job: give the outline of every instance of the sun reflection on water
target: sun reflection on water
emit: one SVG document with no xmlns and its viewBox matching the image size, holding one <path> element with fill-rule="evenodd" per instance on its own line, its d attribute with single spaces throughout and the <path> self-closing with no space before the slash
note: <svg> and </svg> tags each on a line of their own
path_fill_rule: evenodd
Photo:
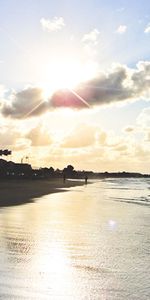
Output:
<svg viewBox="0 0 150 300">
<path fill-rule="evenodd" d="M 141 281 L 148 285 L 142 277 L 143 271 L 140 274 L 140 270 L 146 270 L 149 261 L 139 259 L 143 253 L 138 245 L 144 245 L 144 239 L 141 228 L 144 223 L 143 214 L 146 208 L 137 206 L 132 206 L 132 216 L 135 216 L 134 223 L 131 217 L 131 206 L 123 203 L 113 201 L 109 201 L 110 189 L 106 190 L 106 182 L 97 184 L 84 187 L 72 188 L 71 192 L 65 193 L 61 193 L 45 196 L 33 203 L 16 207 L 4 209 L 0 215 L 0 287 L 0 297 L 14 299 L 26 299 L 53 300 L 60 299 L 62 300 L 71 299 L 75 300 L 84 299 L 104 300 L 109 299 L 133 299 L 128 297 L 129 292 L 134 291 L 137 285 L 141 286 Z M 140 276 L 139 279 L 135 276 L 134 268 L 138 268 Z M 148 225 L 142 230 L 149 230 Z M 140 219 L 141 213 L 142 208 L 144 210 Z M 127 279 L 130 274 L 130 283 Z M 103 183 L 105 189 L 101 188 Z M 115 193 L 113 188 L 111 193 Z"/>
</svg>

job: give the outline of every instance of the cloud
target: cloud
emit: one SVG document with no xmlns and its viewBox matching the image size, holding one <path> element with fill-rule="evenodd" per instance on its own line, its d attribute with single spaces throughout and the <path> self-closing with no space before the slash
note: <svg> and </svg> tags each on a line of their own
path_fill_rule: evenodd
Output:
<svg viewBox="0 0 150 300">
<path fill-rule="evenodd" d="M 5 94 L 6 90 L 3 84 L 2 86 L 0 83 L 0 98 L 3 98 Z"/>
<path fill-rule="evenodd" d="M 121 25 L 117 28 L 116 32 L 120 34 L 124 34 L 127 30 L 127 26 L 125 25 Z"/>
<path fill-rule="evenodd" d="M 25 138 L 23 133 L 17 125 L 17 124 L 10 122 L 6 122 L 3 120 L 2 120 L 0 128 L 0 133 L 1 149 L 3 149 L 7 148 L 12 151 L 19 151 L 25 149 L 30 146 L 30 141 Z"/>
<path fill-rule="evenodd" d="M 82 84 L 78 89 L 77 93 L 91 105 L 91 106 L 96 105 L 108 104 L 108 103 L 120 101 L 126 99 L 128 99 L 131 95 L 131 88 L 127 86 L 126 88 L 124 84 L 124 83 L 127 78 L 128 78 L 128 74 L 126 68 L 122 66 L 117 66 L 116 68 L 111 71 L 107 74 L 100 74 L 95 78 L 89 81 Z"/>
<path fill-rule="evenodd" d="M 93 145 L 95 142 L 95 138 L 96 130 L 95 128 L 83 123 L 81 124 L 80 124 L 75 128 L 72 131 L 64 140 L 62 144 L 62 147 L 67 148 L 78 148 L 87 147 Z"/>
<path fill-rule="evenodd" d="M 82 42 L 87 43 L 91 43 L 95 45 L 98 43 L 98 37 L 100 33 L 98 30 L 98 29 L 95 28 L 95 29 L 84 35 L 82 39 Z"/>
<path fill-rule="evenodd" d="M 14 153 L 16 151 L 18 151 L 20 155 L 18 156 L 23 155 L 24 155 L 24 153 L 25 149 L 27 151 L 29 151 L 30 147 L 30 143 L 31 144 L 29 140 L 25 138 L 22 137 L 17 139 L 15 144 L 11 147 L 11 149 L 13 152 Z M 21 152 L 21 151 L 23 151 L 22 155 Z"/>
<path fill-rule="evenodd" d="M 98 106 L 134 101 L 142 98 L 149 101 L 150 97 L 150 62 L 139 62 L 135 69 L 131 69 L 124 65 L 115 65 L 106 73 L 100 73 L 94 78 L 81 84 L 74 90 L 65 89 L 57 91 L 45 102 L 42 89 L 37 87 L 29 87 L 17 92 L 12 92 L 8 99 L 0 99 L 0 111 L 3 116 L 21 119 L 29 117 L 37 116 L 46 112 L 46 111 L 64 107 L 80 109 L 91 108 Z"/>
<path fill-rule="evenodd" d="M 107 141 L 107 133 L 103 131 L 101 131 L 98 135 L 98 140 L 100 144 L 101 145 L 105 145 Z"/>
<path fill-rule="evenodd" d="M 52 139 L 51 139 L 49 134 L 46 129 L 42 128 L 41 125 L 38 125 L 38 126 L 30 130 L 28 134 L 27 133 L 26 138 L 30 139 L 31 141 L 31 146 L 47 146 L 51 144 L 52 144 Z"/>
<path fill-rule="evenodd" d="M 72 91 L 68 89 L 64 89 L 62 90 L 56 91 L 52 96 L 49 101 L 50 106 L 55 108 L 58 107 L 63 107 L 80 108 L 85 108 L 89 107 L 89 104 L 83 99 L 74 91 Z"/>
<path fill-rule="evenodd" d="M 146 27 L 144 31 L 144 33 L 150 33 L 150 22 Z"/>
<path fill-rule="evenodd" d="M 133 132 L 134 131 L 134 127 L 130 126 L 128 126 L 124 128 L 124 131 L 128 133 Z"/>
<path fill-rule="evenodd" d="M 11 126 L 11 131 L 9 126 L 5 126 L 5 127 L 0 128 L 0 136 L 1 144 L 1 148 L 11 147 L 15 144 L 17 140 L 21 135 L 18 130 L 17 132 L 13 127 L 13 130 Z"/>
<path fill-rule="evenodd" d="M 107 74 L 101 74 L 95 78 L 89 81 L 83 83 L 76 89 L 75 94 L 70 91 L 63 91 L 57 92 L 51 97 L 50 104 L 55 107 L 67 107 L 65 106 L 80 108 L 84 108 L 102 105 L 111 103 L 115 103 L 119 101 L 124 101 L 134 97 L 136 93 L 134 92 L 135 88 L 133 85 L 132 79 L 130 77 L 130 84 L 129 81 L 129 73 L 126 67 L 120 65 L 118 66 Z M 135 82 L 138 79 L 133 78 Z M 136 74 L 138 78 L 138 73 L 136 73 Z M 143 89 L 145 91 L 144 86 Z"/>
<path fill-rule="evenodd" d="M 15 118 L 24 118 L 28 116 L 38 115 L 39 113 L 43 112 L 46 108 L 46 102 L 44 102 L 43 93 L 42 89 L 33 87 L 29 87 L 19 92 L 14 92 L 10 95 L 9 99 L 1 101 L 1 113 L 5 116 L 9 116 Z"/>
<path fill-rule="evenodd" d="M 132 79 L 135 89 L 136 92 L 144 92 L 145 89 L 145 96 L 147 93 L 147 97 L 149 98 L 150 86 L 150 61 L 142 61 L 137 64 L 137 70 L 134 71 L 132 77 Z"/>
<path fill-rule="evenodd" d="M 63 17 L 54 17 L 54 18 L 50 20 L 50 19 L 41 18 L 40 22 L 42 26 L 43 30 L 50 32 L 55 32 L 61 30 L 65 25 L 65 23 Z"/>
<path fill-rule="evenodd" d="M 139 128 L 145 129 L 149 129 L 150 127 L 150 107 L 148 108 L 143 109 L 139 116 L 138 115 L 137 121 L 137 125 L 141 127 Z"/>
<path fill-rule="evenodd" d="M 134 154 L 138 161 L 139 158 L 139 160 L 147 162 L 148 161 L 150 156 L 150 152 L 149 148 L 144 147 L 141 145 L 137 145 L 135 148 L 135 152 Z"/>
<path fill-rule="evenodd" d="M 123 144 L 124 145 L 118 145 L 115 147 L 114 148 L 115 151 L 124 152 L 125 150 L 125 153 L 128 149 L 127 145 Z"/>
<path fill-rule="evenodd" d="M 142 97 L 149 100 L 150 90 L 150 62 L 139 62 L 137 65 L 137 69 L 132 70 L 122 65 L 118 65 L 113 68 L 109 73 L 105 74 L 101 74 L 92 80 L 88 81 L 81 85 L 77 92 L 80 96 L 88 102 L 91 106 L 96 105 L 101 105 L 105 104 L 121 102 L 129 100 L 134 100 L 138 98 Z"/>
<path fill-rule="evenodd" d="M 146 141 L 150 142 L 150 131 L 149 131 L 146 136 Z"/>
<path fill-rule="evenodd" d="M 97 54 L 96 45 L 98 44 L 98 40 L 100 32 L 96 28 L 94 29 L 88 33 L 84 34 L 84 36 L 82 38 L 83 48 L 85 52 L 86 56 L 90 57 L 88 58 L 92 58 Z"/>
<path fill-rule="evenodd" d="M 116 10 L 116 11 L 120 13 L 124 11 L 125 9 L 125 7 L 121 7 Z"/>
</svg>

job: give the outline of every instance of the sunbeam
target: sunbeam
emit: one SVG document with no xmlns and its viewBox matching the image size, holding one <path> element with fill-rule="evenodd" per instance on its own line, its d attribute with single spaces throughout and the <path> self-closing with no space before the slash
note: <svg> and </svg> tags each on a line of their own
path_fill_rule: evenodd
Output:
<svg viewBox="0 0 150 300">
<path fill-rule="evenodd" d="M 23 116 L 24 119 L 28 117 L 35 111 L 37 110 L 35 109 L 37 109 L 44 103 L 46 103 L 45 99 L 43 100 L 39 103 L 31 110 L 26 114 Z"/>
<path fill-rule="evenodd" d="M 84 99 L 73 90 L 71 89 L 69 89 L 79 100 L 89 108 L 90 108 L 90 106 L 86 100 Z"/>
</svg>

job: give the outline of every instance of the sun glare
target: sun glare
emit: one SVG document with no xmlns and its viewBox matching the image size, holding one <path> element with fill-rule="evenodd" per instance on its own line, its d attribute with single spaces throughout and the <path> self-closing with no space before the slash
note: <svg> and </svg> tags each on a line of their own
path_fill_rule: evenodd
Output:
<svg viewBox="0 0 150 300">
<path fill-rule="evenodd" d="M 51 95 L 56 91 L 60 89 L 74 89 L 79 83 L 83 82 L 93 76 L 94 65 L 93 65 L 91 70 L 91 67 L 87 66 L 83 66 L 77 62 L 70 61 L 64 62 L 66 61 L 60 62 L 61 61 L 57 62 L 56 62 L 48 64 L 45 69 L 44 75 L 40 83 L 41 87 L 42 87 L 45 98 L 47 98 Z"/>
</svg>

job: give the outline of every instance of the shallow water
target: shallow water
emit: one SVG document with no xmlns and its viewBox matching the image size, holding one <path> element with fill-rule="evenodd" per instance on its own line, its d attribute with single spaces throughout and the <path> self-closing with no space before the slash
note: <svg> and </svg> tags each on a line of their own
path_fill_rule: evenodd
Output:
<svg viewBox="0 0 150 300">
<path fill-rule="evenodd" d="M 59 299 L 80 300 L 84 299 L 101 300 L 132 300 L 136 299 L 149 300 L 150 296 L 150 216 L 150 181 L 146 179 L 107 179 L 85 186 L 73 188 L 66 192 L 45 196 L 33 203 L 19 206 L 0 209 L 0 299 Z"/>
</svg>

